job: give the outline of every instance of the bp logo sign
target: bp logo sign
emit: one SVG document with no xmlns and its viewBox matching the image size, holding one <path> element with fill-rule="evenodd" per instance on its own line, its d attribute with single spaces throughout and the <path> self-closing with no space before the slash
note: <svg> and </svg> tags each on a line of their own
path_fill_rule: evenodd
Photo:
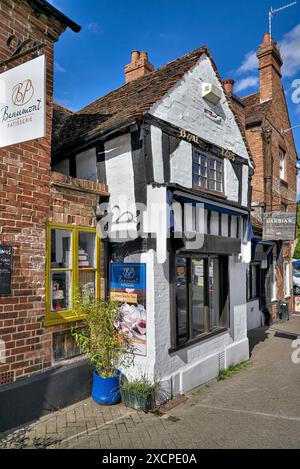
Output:
<svg viewBox="0 0 300 469">
<path fill-rule="evenodd" d="M 0 148 L 11 145 L 43 137 L 45 136 L 45 57 L 41 56 L 24 64 L 14 68 L 0 75 Z"/>
<path fill-rule="evenodd" d="M 23 106 L 27 104 L 33 98 L 34 92 L 34 88 L 31 80 L 27 78 L 23 83 L 19 83 L 13 88 L 12 97 L 12 101 L 14 105 L 19 106 Z"/>
</svg>

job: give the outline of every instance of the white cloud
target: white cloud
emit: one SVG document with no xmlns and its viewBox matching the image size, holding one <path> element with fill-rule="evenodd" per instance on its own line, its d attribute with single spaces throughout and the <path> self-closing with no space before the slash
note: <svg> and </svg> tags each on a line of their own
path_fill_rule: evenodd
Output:
<svg viewBox="0 0 300 469">
<path fill-rule="evenodd" d="M 293 77 L 300 69 L 300 23 L 290 31 L 284 35 L 282 40 L 279 44 L 280 49 L 284 64 L 282 72 L 283 72 L 283 77 Z M 256 51 L 252 50 L 246 54 L 243 61 L 241 66 L 237 69 L 237 74 L 242 74 L 257 71 L 258 67 L 258 60 L 256 56 Z"/>
<path fill-rule="evenodd" d="M 101 34 L 102 32 L 101 26 L 97 23 L 93 22 L 89 22 L 85 27 L 87 30 L 95 34 Z"/>
<path fill-rule="evenodd" d="M 247 90 L 245 89 L 253 88 L 257 86 L 259 82 L 259 80 L 257 76 L 249 76 L 238 81 L 235 86 L 235 90 L 237 93 L 240 92 Z"/>
<path fill-rule="evenodd" d="M 283 76 L 288 77 L 293 77 L 300 69 L 300 24 L 299 24 L 290 31 L 284 35 L 283 39 L 280 44 L 280 48 L 282 55 L 284 63 L 283 68 Z"/>
<path fill-rule="evenodd" d="M 256 56 L 256 52 L 255 51 L 251 51 L 247 53 L 244 59 L 242 64 L 237 71 L 238 74 L 247 73 L 247 72 L 251 72 L 258 69 L 258 60 Z"/>
<path fill-rule="evenodd" d="M 57 62 L 54 62 L 54 68 L 55 72 L 60 73 L 65 73 L 66 71 L 66 69 Z"/>
</svg>

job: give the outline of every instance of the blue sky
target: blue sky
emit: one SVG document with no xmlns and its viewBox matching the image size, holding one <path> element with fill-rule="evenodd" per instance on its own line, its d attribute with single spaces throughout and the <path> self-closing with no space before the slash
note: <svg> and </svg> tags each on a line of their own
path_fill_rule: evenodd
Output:
<svg viewBox="0 0 300 469">
<path fill-rule="evenodd" d="M 204 44 L 209 47 L 222 77 L 235 79 L 237 93 L 243 97 L 256 91 L 258 84 L 257 64 L 255 53 L 264 33 L 268 31 L 268 12 L 271 6 L 277 9 L 293 0 L 216 0 L 212 1 L 188 0 L 48 0 L 82 26 L 82 30 L 78 35 L 69 30 L 63 34 L 55 49 L 55 100 L 73 110 L 77 110 L 110 91 L 124 84 L 124 67 L 130 60 L 130 52 L 135 49 L 148 51 L 151 63 L 158 67 Z M 300 124 L 300 92 L 296 95 L 299 99 L 299 103 L 293 103 L 291 98 L 296 89 L 292 85 L 300 84 L 300 0 L 296 5 L 274 16 L 273 27 L 273 38 L 280 43 L 286 64 L 283 71 L 283 79 L 291 116 L 292 125 Z M 298 152 L 300 157 L 300 128 L 294 131 Z"/>
</svg>

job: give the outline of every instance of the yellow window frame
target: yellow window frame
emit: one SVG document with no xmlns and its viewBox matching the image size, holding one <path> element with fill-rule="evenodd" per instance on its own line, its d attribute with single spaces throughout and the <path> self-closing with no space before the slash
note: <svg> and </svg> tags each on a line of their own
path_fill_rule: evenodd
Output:
<svg viewBox="0 0 300 469">
<path fill-rule="evenodd" d="M 71 272 L 71 302 L 79 288 L 79 274 L 80 270 L 79 265 L 79 233 L 95 233 L 96 266 L 91 268 L 85 268 L 84 271 L 95 271 L 95 295 L 97 299 L 101 297 L 101 286 L 100 263 L 100 239 L 95 228 L 56 223 L 48 223 L 46 230 L 46 315 L 43 325 L 46 327 L 76 321 L 84 318 L 78 318 L 72 309 L 67 311 L 55 312 L 51 311 L 51 273 L 56 271 L 59 272 Z M 51 268 L 51 230 L 63 230 L 70 231 L 71 235 L 72 264 L 70 268 Z"/>
</svg>

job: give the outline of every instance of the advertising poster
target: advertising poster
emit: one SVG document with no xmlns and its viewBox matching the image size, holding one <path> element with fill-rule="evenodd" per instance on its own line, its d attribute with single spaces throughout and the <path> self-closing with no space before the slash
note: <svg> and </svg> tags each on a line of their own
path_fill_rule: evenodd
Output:
<svg viewBox="0 0 300 469">
<path fill-rule="evenodd" d="M 295 311 L 296 313 L 300 313 L 300 296 L 296 296 L 294 297 L 295 305 Z"/>
<path fill-rule="evenodd" d="M 125 330 L 129 333 L 129 336 L 133 338 L 134 342 L 135 353 L 142 355 L 146 355 L 147 334 L 146 290 L 146 264 L 140 263 L 110 263 L 110 299 L 123 303 L 120 308 L 121 316 L 120 329 Z"/>
</svg>

